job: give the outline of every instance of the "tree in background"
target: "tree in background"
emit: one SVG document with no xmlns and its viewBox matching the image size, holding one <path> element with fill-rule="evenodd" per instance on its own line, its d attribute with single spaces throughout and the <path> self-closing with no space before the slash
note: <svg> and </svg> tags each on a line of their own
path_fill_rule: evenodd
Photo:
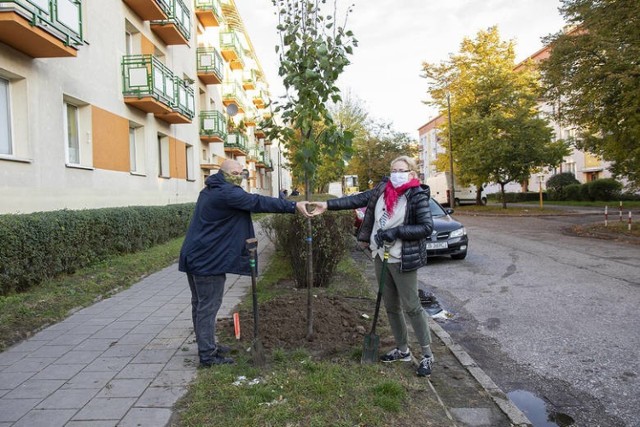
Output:
<svg viewBox="0 0 640 427">
<path fill-rule="evenodd" d="M 566 22 L 577 27 L 572 31 L 548 36 L 544 42 L 552 47 L 550 57 L 540 64 L 547 98 L 556 105 L 555 118 L 561 123 L 576 126 L 580 135 L 574 143 L 579 148 L 601 156 L 612 163 L 611 171 L 614 175 L 627 177 L 636 188 L 640 187 L 640 27 L 638 20 L 640 14 L 640 0 L 562 0 L 561 12 Z"/>
<path fill-rule="evenodd" d="M 352 134 L 342 129 L 334 122 L 327 105 L 330 101 L 336 103 L 341 100 L 340 89 L 334 84 L 349 62 L 348 58 L 357 42 L 351 31 L 345 30 L 350 8 L 345 14 L 343 24 L 336 22 L 337 0 L 328 6 L 326 0 L 271 0 L 277 10 L 279 22 L 277 27 L 280 37 L 280 43 L 276 48 L 279 58 L 279 76 L 283 77 L 283 83 L 287 93 L 283 99 L 275 104 L 274 113 L 279 116 L 284 125 L 280 127 L 271 118 L 262 127 L 267 129 L 268 138 L 281 140 L 289 153 L 294 174 L 299 173 L 304 176 L 306 200 L 311 200 L 311 190 L 322 155 L 333 158 L 350 145 Z M 307 220 L 307 339 L 313 339 L 313 313 L 312 306 L 313 266 L 312 226 L 311 219 Z"/>
<path fill-rule="evenodd" d="M 539 78 L 533 66 L 527 65 L 514 72 L 515 62 L 514 42 L 503 42 L 496 27 L 492 27 L 487 30 L 478 32 L 475 41 L 465 37 L 458 54 L 451 55 L 449 61 L 438 64 L 423 63 L 424 76 L 429 82 L 428 92 L 431 98 L 428 104 L 437 105 L 442 115 L 447 115 L 450 103 L 451 129 L 447 119 L 439 129 L 446 149 L 451 136 L 452 153 L 446 153 L 452 155 L 461 181 L 475 184 L 479 189 L 486 183 L 494 182 L 500 184 L 503 197 L 503 207 L 507 208 L 503 189 L 508 182 L 525 182 L 532 173 L 546 166 L 556 166 L 569 151 L 564 141 L 551 141 L 552 132 L 546 119 L 542 118 L 538 109 L 538 101 L 541 94 Z"/>
<path fill-rule="evenodd" d="M 354 141 L 354 154 L 347 168 L 350 174 L 357 174 L 359 178 L 360 191 L 370 189 L 370 184 L 377 182 L 383 177 L 388 175 L 391 161 L 401 155 L 407 155 L 415 158 L 418 153 L 417 144 L 408 134 L 395 131 L 390 123 L 373 122 L 367 122 L 364 135 Z"/>
</svg>

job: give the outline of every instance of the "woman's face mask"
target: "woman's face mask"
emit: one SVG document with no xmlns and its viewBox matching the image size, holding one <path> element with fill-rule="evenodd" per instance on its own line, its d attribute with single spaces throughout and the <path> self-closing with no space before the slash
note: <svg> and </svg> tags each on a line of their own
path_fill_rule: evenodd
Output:
<svg viewBox="0 0 640 427">
<path fill-rule="evenodd" d="M 408 172 L 392 172 L 390 176 L 390 180 L 394 188 L 397 188 L 409 182 L 409 176 L 410 172 L 406 171 Z"/>
<path fill-rule="evenodd" d="M 234 185 L 236 185 L 240 186 L 242 182 L 243 179 L 242 174 L 236 175 L 223 171 L 224 175 L 226 181 Z"/>
</svg>

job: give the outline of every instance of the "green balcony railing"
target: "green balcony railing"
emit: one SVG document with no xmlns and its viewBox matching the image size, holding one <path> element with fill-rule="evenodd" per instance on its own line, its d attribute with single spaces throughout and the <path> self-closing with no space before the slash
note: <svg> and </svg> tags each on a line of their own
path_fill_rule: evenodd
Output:
<svg viewBox="0 0 640 427">
<path fill-rule="evenodd" d="M 211 12 L 215 17 L 216 21 L 220 22 L 222 19 L 222 10 L 221 5 L 219 0 L 195 0 L 195 7 L 197 12 L 199 10 Z"/>
<path fill-rule="evenodd" d="M 219 111 L 205 110 L 207 111 L 201 111 L 199 115 L 200 119 L 200 136 L 217 137 L 224 141 L 227 135 L 227 124 L 224 115 Z"/>
<path fill-rule="evenodd" d="M 146 55 L 125 55 L 122 60 L 123 92 L 123 96 L 134 96 L 139 98 L 146 97 L 152 97 L 156 100 L 172 108 L 177 105 L 176 98 L 174 74 L 153 55 L 148 54 Z"/>
<path fill-rule="evenodd" d="M 234 132 L 227 135 L 227 140 L 224 144 L 225 148 L 233 148 L 241 150 L 245 153 L 249 153 L 248 146 L 248 138 L 245 134 L 238 132 Z"/>
<path fill-rule="evenodd" d="M 9 0 L 7 1 L 0 1 L 0 11 L 12 11 L 22 16 L 26 19 L 30 21 L 31 25 L 38 27 L 51 34 L 62 41 L 67 46 L 76 47 L 84 44 L 82 25 L 82 19 L 81 0 Z"/>
<path fill-rule="evenodd" d="M 224 63 L 222 57 L 214 47 L 199 47 L 197 50 L 197 70 L 198 74 L 214 74 L 218 81 L 222 81 L 224 74 Z"/>
<path fill-rule="evenodd" d="M 192 23 L 191 22 L 191 15 L 190 11 L 183 0 L 167 0 L 167 2 L 162 2 L 159 3 L 167 15 L 167 20 L 155 20 L 151 21 L 151 25 L 159 25 L 174 24 L 180 33 L 184 36 L 186 40 L 190 40 Z M 168 2 L 169 8 L 165 9 Z"/>
<path fill-rule="evenodd" d="M 269 156 L 266 152 L 263 152 L 262 155 L 262 162 L 268 170 L 269 169 L 273 169 L 272 164 L 272 162 Z"/>
<path fill-rule="evenodd" d="M 177 94 L 176 103 L 172 106 L 175 111 L 190 119 L 194 118 L 195 112 L 194 91 L 189 83 L 177 77 L 174 77 L 174 81 L 175 93 Z"/>
<path fill-rule="evenodd" d="M 243 50 L 241 43 L 237 35 L 234 31 L 230 31 L 226 32 L 220 32 L 220 47 L 223 52 L 223 55 L 227 61 L 234 60 L 242 56 Z"/>
<path fill-rule="evenodd" d="M 237 104 L 239 109 L 241 109 L 244 111 L 246 100 L 245 102 L 246 93 L 243 89 L 239 84 L 235 82 L 230 82 L 228 81 L 223 83 L 222 88 L 222 97 L 223 101 L 232 102 Z"/>
</svg>

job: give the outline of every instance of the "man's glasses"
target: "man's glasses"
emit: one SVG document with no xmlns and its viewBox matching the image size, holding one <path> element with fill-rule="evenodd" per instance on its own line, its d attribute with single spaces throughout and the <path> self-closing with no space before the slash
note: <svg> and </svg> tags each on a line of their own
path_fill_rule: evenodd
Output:
<svg viewBox="0 0 640 427">
<path fill-rule="evenodd" d="M 410 170 L 391 170 L 391 173 L 404 173 L 411 172 Z"/>
</svg>

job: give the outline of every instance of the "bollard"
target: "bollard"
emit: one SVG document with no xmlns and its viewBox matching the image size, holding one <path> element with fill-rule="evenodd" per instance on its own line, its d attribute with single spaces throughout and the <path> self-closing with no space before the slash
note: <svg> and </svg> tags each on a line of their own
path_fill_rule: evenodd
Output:
<svg viewBox="0 0 640 427">
<path fill-rule="evenodd" d="M 622 216 L 622 201 L 620 201 L 619 204 L 619 221 L 621 222 L 623 221 Z"/>
<path fill-rule="evenodd" d="M 605 219 L 604 224 L 606 228 L 608 225 L 608 206 L 605 206 L 605 212 L 604 210 L 605 215 Z"/>
<path fill-rule="evenodd" d="M 632 214 L 630 210 L 628 213 L 628 231 L 631 231 L 632 221 Z"/>
</svg>

